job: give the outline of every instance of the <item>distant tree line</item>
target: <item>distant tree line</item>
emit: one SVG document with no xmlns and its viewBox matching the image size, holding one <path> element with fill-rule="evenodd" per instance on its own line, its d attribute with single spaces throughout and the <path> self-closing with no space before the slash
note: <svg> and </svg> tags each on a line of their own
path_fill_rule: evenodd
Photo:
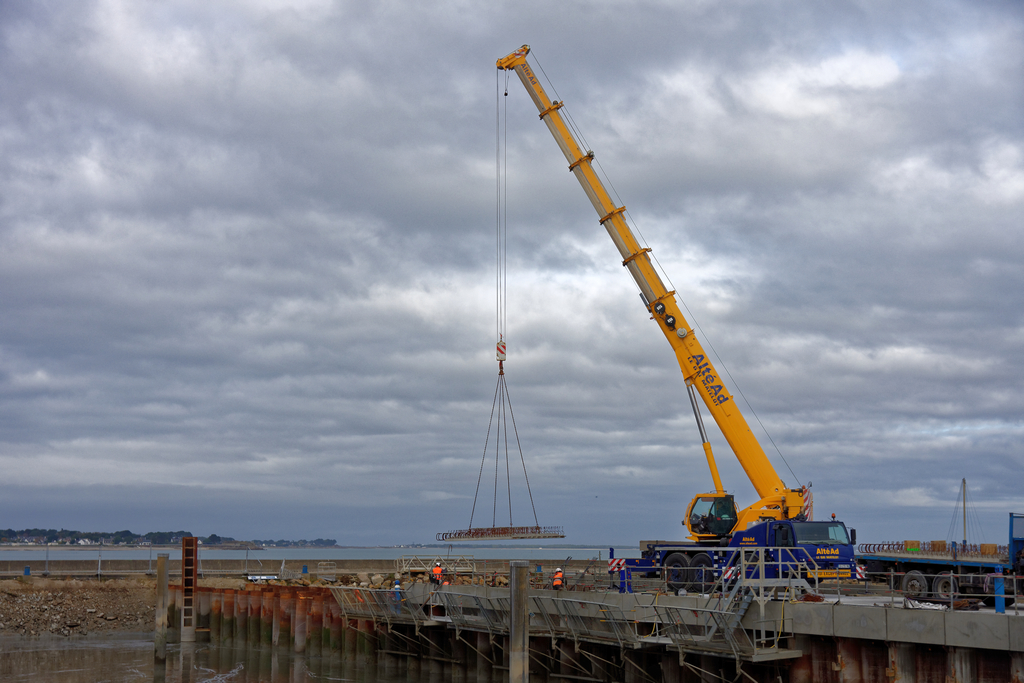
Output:
<svg viewBox="0 0 1024 683">
<path fill-rule="evenodd" d="M 142 535 L 126 530 L 111 532 L 84 532 L 75 530 L 30 528 L 21 530 L 0 529 L 0 543 L 22 543 L 26 542 L 47 543 L 79 544 L 80 541 L 86 541 L 90 544 L 121 545 L 139 544 L 147 541 L 153 544 L 168 544 L 184 536 L 191 536 L 191 532 L 185 530 L 161 532 L 152 532 Z"/>
<path fill-rule="evenodd" d="M 274 540 L 270 539 L 266 540 L 253 540 L 254 544 L 265 546 L 288 547 L 332 547 L 337 545 L 336 539 L 328 539 L 319 538 L 309 541 L 304 539 L 297 541 L 286 540 L 284 539 Z"/>
<path fill-rule="evenodd" d="M 194 535 L 186 530 L 150 532 L 140 535 L 127 530 L 112 532 L 83 532 L 74 530 L 29 528 L 20 530 L 8 529 L 0 529 L 0 543 L 56 543 L 70 545 L 88 544 L 93 545 L 136 545 L 149 542 L 154 545 L 167 545 L 179 543 L 182 537 Z M 337 545 L 336 539 L 318 538 L 312 541 L 305 540 L 293 541 L 284 539 L 276 540 L 252 540 L 255 545 L 285 547 L 329 547 Z M 212 534 L 198 539 L 205 545 L 214 545 L 237 542 L 235 538 Z"/>
</svg>

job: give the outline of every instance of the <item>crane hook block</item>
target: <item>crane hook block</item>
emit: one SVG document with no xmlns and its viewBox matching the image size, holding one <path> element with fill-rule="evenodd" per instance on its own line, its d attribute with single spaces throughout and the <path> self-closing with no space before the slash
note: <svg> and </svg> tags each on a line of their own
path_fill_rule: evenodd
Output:
<svg viewBox="0 0 1024 683">
<path fill-rule="evenodd" d="M 499 340 L 496 346 L 496 359 L 499 361 L 504 361 L 506 358 L 506 344 L 503 340 Z"/>
</svg>

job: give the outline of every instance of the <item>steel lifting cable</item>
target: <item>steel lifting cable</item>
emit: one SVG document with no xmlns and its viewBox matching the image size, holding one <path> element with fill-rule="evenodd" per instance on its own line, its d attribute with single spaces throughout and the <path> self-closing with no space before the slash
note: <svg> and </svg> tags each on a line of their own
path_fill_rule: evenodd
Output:
<svg viewBox="0 0 1024 683">
<path fill-rule="evenodd" d="M 495 131 L 496 205 L 495 213 L 496 227 L 496 277 L 495 281 L 496 333 L 497 338 L 496 355 L 499 365 L 499 370 L 478 477 L 468 529 L 443 532 L 436 534 L 437 541 L 471 540 L 564 538 L 562 527 L 554 526 L 540 527 L 510 396 L 507 387 L 503 365 L 506 355 L 507 309 L 507 140 L 507 99 L 510 74 L 506 71 L 503 91 L 500 70 L 496 82 L 496 127 Z M 511 469 L 509 453 L 509 418 L 519 456 L 534 518 L 534 526 L 514 526 L 511 487 Z M 495 438 L 494 492 L 491 527 L 473 527 L 483 474 L 492 434 Z M 506 484 L 509 516 L 509 527 L 496 527 L 501 454 L 504 446 Z"/>
<path fill-rule="evenodd" d="M 495 393 L 495 397 L 488 425 L 487 434 L 485 441 L 481 463 L 471 515 L 469 527 L 472 528 L 480 485 L 482 480 L 482 474 L 486 458 L 488 445 L 494 417 L 494 412 L 497 401 L 498 386 L 496 386 Z"/>
<path fill-rule="evenodd" d="M 496 519 L 496 508 L 498 493 L 499 467 L 500 463 L 500 446 L 502 430 L 502 426 L 504 419 L 504 391 L 499 392 L 499 400 L 501 403 L 501 409 L 498 415 L 498 421 L 495 445 L 495 469 L 494 492 L 494 505 L 492 519 L 492 527 L 497 526 Z M 503 376 L 499 375 L 498 382 L 500 388 L 502 377 Z M 506 465 L 507 463 L 507 447 L 506 449 Z"/>
<path fill-rule="evenodd" d="M 512 424 L 516 442 L 519 452 L 524 474 L 525 480 L 533 514 L 535 519 L 535 524 L 539 527 L 539 521 L 537 515 L 530 485 L 524 457 L 518 433 L 511 401 L 509 396 L 508 404 L 510 416 L 512 420 Z M 507 387 L 505 387 L 506 394 L 507 396 Z"/>
<path fill-rule="evenodd" d="M 492 432 L 495 436 L 494 498 L 492 508 L 492 529 L 503 535 L 511 533 L 535 534 L 554 533 L 553 529 L 540 527 L 510 397 L 504 375 L 505 345 L 504 337 L 507 330 L 507 107 L 509 75 L 506 71 L 503 91 L 500 70 L 496 80 L 496 127 L 495 131 L 496 203 L 496 274 L 495 287 L 497 351 L 499 370 L 481 461 L 468 530 L 438 534 L 439 539 L 479 536 L 480 529 L 474 534 L 473 524 Z M 511 487 L 511 473 L 509 453 L 508 423 L 511 416 L 512 429 L 520 459 L 535 522 L 535 527 L 514 527 Z M 497 527 L 497 504 L 502 443 L 504 443 L 509 527 Z"/>
<path fill-rule="evenodd" d="M 509 526 L 512 526 L 512 506 L 511 487 L 510 464 L 508 454 L 508 440 L 507 417 L 505 410 L 507 400 L 507 389 L 505 388 L 504 375 L 500 373 L 499 378 L 504 390 L 502 401 L 502 425 L 504 436 L 504 444 L 506 471 L 506 481 L 508 501 L 509 519 Z"/>
</svg>

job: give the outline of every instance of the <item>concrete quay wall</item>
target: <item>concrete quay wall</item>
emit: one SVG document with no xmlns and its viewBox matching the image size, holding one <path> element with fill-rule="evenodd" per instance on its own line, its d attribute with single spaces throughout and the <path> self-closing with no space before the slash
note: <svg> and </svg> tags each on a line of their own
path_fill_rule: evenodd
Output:
<svg viewBox="0 0 1024 683">
<path fill-rule="evenodd" d="M 997 614 L 992 612 L 944 611 L 848 604 L 771 602 L 766 605 L 765 618 L 778 622 L 784 618 L 792 633 L 800 635 L 852 638 L 952 647 L 967 647 L 992 650 L 1024 652 L 1024 614 Z M 743 624 L 750 629 L 760 617 L 754 606 L 746 615 Z"/>
</svg>

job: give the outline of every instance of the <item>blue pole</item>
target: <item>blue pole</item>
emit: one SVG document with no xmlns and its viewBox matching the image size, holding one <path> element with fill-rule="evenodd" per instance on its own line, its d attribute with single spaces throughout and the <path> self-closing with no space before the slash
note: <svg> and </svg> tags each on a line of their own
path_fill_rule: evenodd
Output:
<svg viewBox="0 0 1024 683">
<path fill-rule="evenodd" d="M 1005 589 L 1004 580 L 1002 574 L 1002 567 L 996 567 L 996 573 L 997 575 L 994 581 L 995 603 L 995 612 L 1001 614 L 1005 613 Z"/>
</svg>

